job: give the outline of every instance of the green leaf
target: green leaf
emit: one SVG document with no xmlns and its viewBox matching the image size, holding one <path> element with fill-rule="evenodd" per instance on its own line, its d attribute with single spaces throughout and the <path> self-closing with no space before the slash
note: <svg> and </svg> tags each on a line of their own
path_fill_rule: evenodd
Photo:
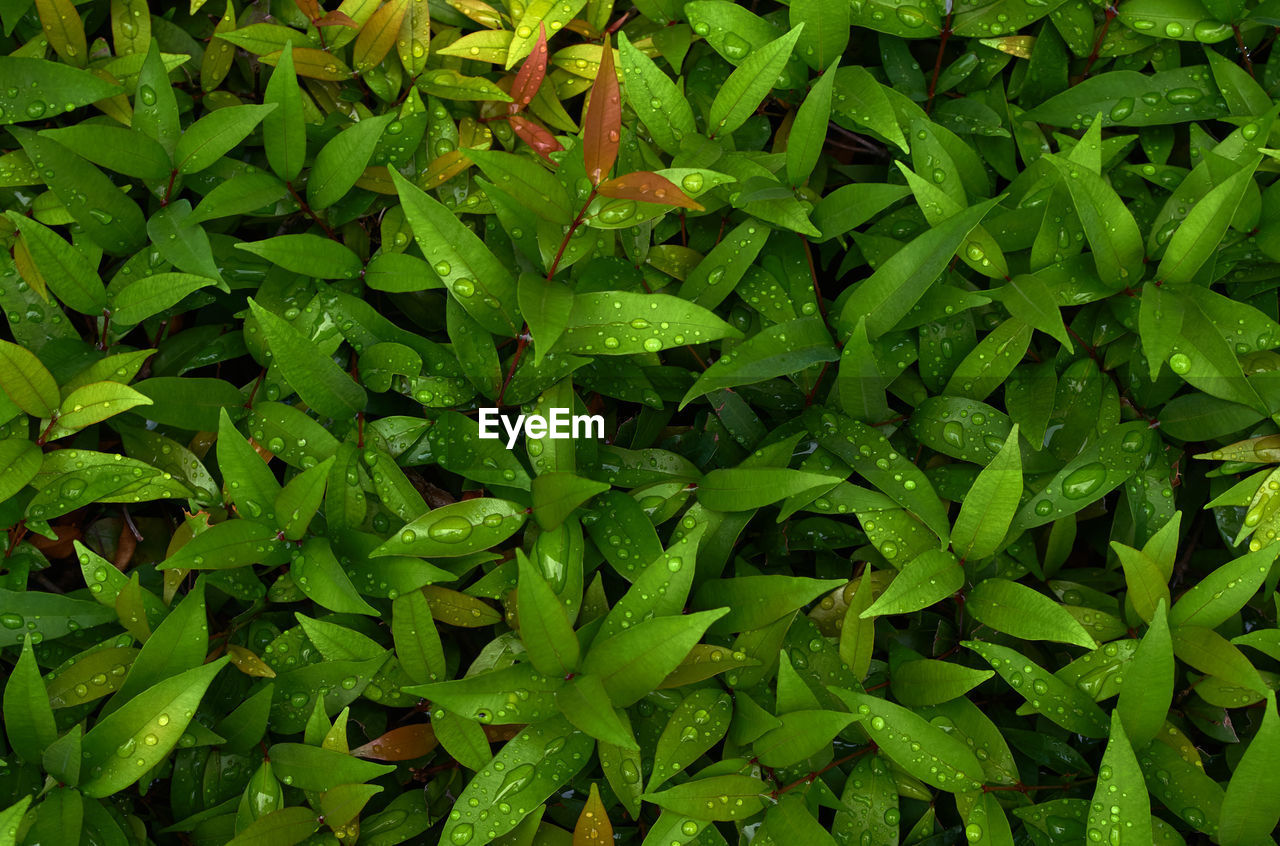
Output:
<svg viewBox="0 0 1280 846">
<path fill-rule="evenodd" d="M 610 489 L 609 484 L 586 479 L 566 472 L 550 472 L 535 477 L 531 483 L 533 517 L 540 527 L 549 531 L 558 528 L 576 509 L 589 501 L 598 494 Z"/>
<path fill-rule="evenodd" d="M 962 588 L 964 583 L 964 570 L 958 560 L 948 551 L 935 549 L 926 551 L 909 561 L 885 588 L 878 598 L 858 614 L 860 619 L 870 619 L 883 615 L 909 613 L 926 608 L 954 594 Z"/>
<path fill-rule="evenodd" d="M 1106 74 L 1087 79 L 1027 111 L 1022 119 L 1066 127 L 1080 120 L 1080 115 L 1102 115 L 1103 128 L 1119 125 L 1143 127 L 1214 119 L 1225 115 L 1227 108 L 1211 81 L 1212 76 L 1206 65 L 1188 65 L 1147 74 L 1131 70 L 1113 70 Z"/>
<path fill-rule="evenodd" d="M 681 408 L 697 397 L 716 391 L 764 381 L 803 370 L 811 365 L 839 360 L 839 354 L 822 320 L 818 318 L 804 318 L 769 327 L 733 348 L 732 353 L 721 357 L 701 374 L 681 400 Z"/>
<path fill-rule="evenodd" d="M 1051 155 L 1044 155 L 1045 159 L 1057 169 L 1069 190 L 1086 237 L 1092 249 L 1093 257 L 1102 283 L 1113 290 L 1135 284 L 1144 274 L 1145 248 L 1139 227 L 1124 202 L 1103 178 L 1087 168 Z"/>
<path fill-rule="evenodd" d="M 517 596 L 517 611 L 521 638 L 535 668 L 546 675 L 563 677 L 573 672 L 578 664 L 580 646 L 564 607 L 539 570 L 533 566 L 523 551 L 517 550 L 519 577 Z"/>
<path fill-rule="evenodd" d="M 611 608 L 596 632 L 596 639 L 607 638 L 631 626 L 633 621 L 680 614 L 683 610 L 693 583 L 697 548 L 707 528 L 706 522 L 694 522 L 690 516 L 682 520 L 682 532 L 668 546 L 666 550 L 662 550 L 639 572 L 630 588 Z M 689 529 L 686 523 L 693 523 Z"/>
<path fill-rule="evenodd" d="M 1125 726 L 1125 734 L 1139 750 L 1152 741 L 1164 724 L 1172 701 L 1175 679 L 1175 664 L 1167 617 L 1167 605 L 1161 601 L 1150 621 L 1150 625 L 1125 672 L 1116 711 Z"/>
<path fill-rule="evenodd" d="M 1153 380 L 1158 376 L 1162 366 L 1170 357 L 1182 333 L 1184 310 L 1184 301 L 1160 285 L 1149 283 L 1143 286 L 1139 316 L 1139 333 L 1143 351 L 1148 361 L 1150 375 Z"/>
<path fill-rule="evenodd" d="M 307 187 L 307 199 L 312 208 L 318 210 L 325 209 L 337 203 L 354 186 L 372 157 L 377 144 L 387 126 L 395 119 L 395 114 L 388 114 L 366 118 L 340 132 L 324 145 L 316 155 Z"/>
<path fill-rule="evenodd" d="M 281 564 L 288 560 L 287 551 L 276 538 L 277 532 L 274 526 L 249 520 L 231 520 L 215 525 L 195 536 L 164 561 L 164 567 L 172 569 L 231 569 L 252 564 Z"/>
<path fill-rule="evenodd" d="M 830 832 L 841 842 L 851 842 L 850 838 L 866 833 L 872 838 L 872 842 L 893 842 L 898 838 L 900 816 L 898 791 L 887 764 L 880 755 L 872 753 L 857 759 L 844 786 L 840 799 L 844 807 L 837 809 Z"/>
<path fill-rule="evenodd" d="M 26 413 L 36 417 L 49 417 L 59 409 L 59 391 L 53 376 L 35 355 L 23 347 L 7 341 L 0 340 L 0 388 L 11 401 Z"/>
<path fill-rule="evenodd" d="M 741 467 L 711 470 L 697 485 L 697 498 L 708 510 L 733 512 L 753 510 L 803 492 L 817 489 L 826 490 L 841 482 L 841 477 L 823 475 L 784 468 Z"/>
<path fill-rule="evenodd" d="M 678 153 L 683 138 L 697 133 L 693 110 L 679 88 L 647 55 L 632 44 L 623 30 L 618 31 L 618 47 L 627 100 L 659 146 L 668 153 Z"/>
<path fill-rule="evenodd" d="M 134 101 L 131 127 L 156 140 L 169 155 L 173 156 L 180 134 L 180 117 L 174 88 L 170 84 L 168 70 L 157 40 L 153 39 L 139 71 Z"/>
<path fill-rule="evenodd" d="M 566 327 L 573 307 L 574 297 L 572 289 L 561 283 L 543 278 L 534 273 L 522 273 L 518 281 L 518 299 L 520 312 L 527 324 L 534 343 L 533 355 L 535 363 L 554 347 Z"/>
<path fill-rule="evenodd" d="M 1189 211 L 1170 239 L 1156 273 L 1156 278 L 1166 284 L 1173 285 L 1191 282 L 1204 264 L 1219 250 L 1223 237 L 1236 214 L 1248 188 L 1253 184 L 1253 174 L 1260 160 L 1255 158 L 1207 192 Z"/>
<path fill-rule="evenodd" d="M 273 769 L 279 778 L 287 784 L 304 790 L 327 791 L 340 784 L 355 784 L 362 783 L 394 770 L 392 766 L 360 760 L 342 752 L 326 748 L 319 748 L 298 743 L 277 743 L 270 748 L 269 754 Z"/>
<path fill-rule="evenodd" d="M 848 124 L 869 129 L 895 145 L 906 154 L 911 150 L 904 135 L 902 124 L 889 97 L 889 91 L 864 67 L 854 65 L 836 71 L 834 114 Z"/>
<path fill-rule="evenodd" d="M 840 313 L 839 324 L 846 331 L 851 330 L 865 314 L 868 337 L 874 340 L 887 332 L 910 311 L 932 286 L 969 234 L 999 201 L 994 199 L 970 207 L 923 233 L 882 263 L 870 277 L 860 283 L 845 301 Z"/>
<path fill-rule="evenodd" d="M 557 710 L 555 695 L 564 685 L 564 678 L 540 675 L 529 663 L 519 663 L 506 668 L 441 683 L 407 686 L 403 689 L 408 693 L 427 698 L 457 714 L 482 723 L 498 722 L 502 724 L 539 721 L 553 716 Z M 513 690 L 528 691 L 529 697 L 510 696 Z"/>
<path fill-rule="evenodd" d="M 933 705 L 956 699 L 995 675 L 992 671 L 974 669 L 941 660 L 921 659 L 903 662 L 894 669 L 891 680 L 891 688 L 895 698 L 902 704 L 912 707 Z"/>
<path fill-rule="evenodd" d="M 185 731 L 205 691 L 229 659 L 222 658 L 172 677 L 149 688 L 97 723 L 85 735 L 82 743 L 83 761 L 82 769 L 87 778 L 79 789 L 88 797 L 105 797 L 126 788 L 167 757 Z"/>
<path fill-rule="evenodd" d="M 34 442 L 21 438 L 0 439 L 0 464 L 7 469 L 0 477 L 0 503 L 6 501 L 25 487 L 36 475 L 40 468 L 43 453 Z"/>
<path fill-rule="evenodd" d="M 519 824 L 529 809 L 536 808 L 563 785 L 573 778 L 589 761 L 594 740 L 574 728 L 562 717 L 558 716 L 529 726 L 502 747 L 492 760 L 477 772 L 458 797 L 456 818 L 450 815 L 440 836 L 443 842 L 465 842 L 471 838 L 479 825 L 486 835 L 491 829 L 496 837 L 506 834 Z"/>
<path fill-rule="evenodd" d="M 708 580 L 696 591 L 693 602 L 695 608 L 717 608 L 724 614 L 717 614 L 718 619 L 711 631 L 718 634 L 758 629 L 789 614 L 820 596 L 844 584 L 842 579 L 831 580 L 777 575 L 752 575 L 728 579 Z"/>
<path fill-rule="evenodd" d="M 20 800 L 0 811 L 0 846 L 16 846 L 16 841 L 19 824 L 23 819 L 33 799 L 33 795 L 24 795 Z"/>
<path fill-rule="evenodd" d="M 61 63 L 44 59 L 40 58 L 28 58 L 12 56 L 0 57 L 0 78 L 23 81 L 23 86 L 10 86 L 0 92 L 0 125 L 38 120 L 64 110 L 70 110 L 116 94 L 121 90 L 120 86 L 106 81 L 87 71 Z"/>
<path fill-rule="evenodd" d="M 1103 841 L 1132 839 L 1137 842 L 1153 842 L 1151 834 L 1152 818 L 1146 786 L 1134 752 L 1126 735 L 1120 714 L 1113 710 L 1108 742 L 1099 769 L 1088 821 L 1089 829 L 1101 832 Z"/>
<path fill-rule="evenodd" d="M 933 226 L 964 210 L 964 205 L 932 181 L 918 174 L 899 161 L 898 168 L 906 179 L 926 220 Z M 978 226 L 968 235 L 968 242 L 957 254 L 967 265 L 983 275 L 996 279 L 1007 279 L 1009 271 L 1007 260 L 998 243 L 983 227 Z M 934 179 L 940 173 L 945 178 L 947 172 L 939 169 L 934 171 Z"/>
<path fill-rule="evenodd" d="M 249 304 L 272 353 L 272 359 L 290 385 L 308 405 L 323 415 L 345 421 L 363 409 L 367 400 L 364 390 L 333 361 L 288 322 L 250 299 Z"/>
<path fill-rule="evenodd" d="M 1105 495 L 1130 477 L 1151 449 L 1152 435 L 1146 421 L 1135 421 L 1114 427 L 1066 464 L 1041 490 L 1022 505 L 1009 531 L 1014 536 L 1030 528 L 1048 523 L 1074 513 Z"/>
<path fill-rule="evenodd" d="M 119 325 L 127 326 L 134 325 L 175 307 L 190 294 L 209 286 L 218 284 L 218 280 L 187 273 L 161 273 L 135 280 L 110 295 L 110 309 L 113 320 Z"/>
<path fill-rule="evenodd" d="M 963 741 L 934 725 L 923 717 L 906 708 L 866 694 L 836 688 L 832 691 L 859 717 L 861 726 L 882 753 L 913 777 L 942 790 L 957 792 L 978 789 L 985 780 L 981 766 L 974 754 Z"/>
<path fill-rule="evenodd" d="M 764 227 L 758 226 L 755 221 L 746 221 L 727 233 L 725 237 L 716 244 L 685 278 L 679 290 L 679 296 L 709 309 L 716 307 L 731 294 L 760 253 L 769 237 L 769 231 Z"/>
<path fill-rule="evenodd" d="M 235 244 L 236 248 L 252 253 L 292 272 L 321 279 L 352 279 L 359 275 L 363 267 L 359 257 L 342 243 L 313 234 L 299 234 L 278 236 L 261 241 Z"/>
<path fill-rule="evenodd" d="M 443 468 L 483 483 L 529 490 L 531 483 L 527 471 L 511 451 L 503 446 L 508 435 L 499 431 L 498 437 L 481 437 L 482 430 L 478 422 L 457 412 L 444 412 L 427 435 L 435 459 Z M 490 432 L 499 426 L 492 424 Z"/>
<path fill-rule="evenodd" d="M 100 625 L 116 620 L 115 612 L 93 601 L 37 591 L 13 591 L 0 587 L 0 608 L 11 609 L 4 612 L 8 625 L 0 627 L 0 647 L 17 646 L 27 634 L 38 634 L 42 640 L 52 640 L 63 636 L 71 631 Z"/>
<path fill-rule="evenodd" d="M 988 578 L 977 584 L 966 596 L 966 609 L 979 621 L 994 629 L 1024 640 L 1046 640 L 1082 646 L 1091 649 L 1096 646 L 1095 641 L 1073 616 L 1058 603 L 1029 587 L 1004 578 Z"/>
<path fill-rule="evenodd" d="M 581 674 L 573 677 L 568 684 L 556 691 L 555 697 L 557 706 L 570 723 L 593 738 L 621 749 L 638 751 L 639 747 L 628 725 L 622 722 L 610 699 L 601 679 L 597 675 Z"/>
<path fill-rule="evenodd" d="M 596 293 L 580 293 L 575 295 L 568 323 L 556 347 L 559 352 L 613 356 L 660 351 L 678 346 L 704 343 L 727 337 L 740 337 L 741 333 L 705 308 L 666 294 L 642 294 L 620 291 L 605 291 Z"/>
<path fill-rule="evenodd" d="M 908 458 L 897 451 L 885 435 L 869 425 L 828 412 L 819 414 L 814 409 L 805 422 L 818 437 L 820 445 L 840 458 L 861 476 L 899 505 L 916 516 L 939 538 L 948 537 L 950 528 L 945 507 L 926 474 Z M 889 548 L 881 543 L 881 553 L 893 561 L 896 553 L 886 552 Z"/>
<path fill-rule="evenodd" d="M 599 676 L 612 702 L 618 707 L 628 707 L 653 689 L 680 664 L 710 625 L 725 614 L 725 608 L 682 616 L 662 617 L 642 621 L 623 631 L 591 646 L 581 662 L 581 671 Z"/>
<path fill-rule="evenodd" d="M 708 122 L 712 137 L 731 133 L 740 127 L 766 97 L 788 61 L 803 28 L 803 23 L 763 47 L 753 51 L 730 75 L 718 91 L 709 111 Z"/>
<path fill-rule="evenodd" d="M 1179 659 L 1199 671 L 1217 677 L 1234 686 L 1264 694 L 1269 689 L 1257 670 L 1243 653 L 1221 635 L 1211 629 L 1195 626 L 1184 625 L 1170 630 L 1174 652 Z"/>
<path fill-rule="evenodd" d="M 765 807 L 763 797 L 769 793 L 769 787 L 760 779 L 744 775 L 716 775 L 694 779 L 657 793 L 644 793 L 642 798 L 664 809 L 696 820 L 729 821 L 751 817 Z"/>
<path fill-rule="evenodd" d="M 363 614 L 377 617 L 379 612 L 360 597 L 358 592 L 332 550 L 327 539 L 320 537 L 311 537 L 306 540 L 301 549 L 293 554 L 290 572 L 295 583 L 304 594 L 321 606 L 338 613 Z"/>
<path fill-rule="evenodd" d="M 126 128 L 102 124 L 79 124 L 40 132 L 41 136 L 52 138 L 93 163 L 128 176 L 146 180 L 161 180 L 167 178 L 172 168 L 169 155 L 159 143 L 143 133 Z"/>
<path fill-rule="evenodd" d="M 1068 730 L 1090 738 L 1107 736 L 1107 717 L 1090 697 L 1013 649 L 995 644 L 969 641 L 962 644 L 977 653 L 992 666 L 1000 676 L 1046 718 Z"/>
<path fill-rule="evenodd" d="M 467 155 L 491 181 L 509 193 L 519 202 L 527 206 L 537 217 L 559 224 L 569 224 L 574 215 L 568 193 L 555 176 L 532 158 L 513 154 L 482 150 L 470 150 Z"/>
<path fill-rule="evenodd" d="M 276 497 L 274 508 L 278 525 L 287 540 L 298 541 L 302 539 L 323 502 L 325 489 L 330 470 L 335 459 L 331 457 L 323 462 L 307 469 L 289 481 Z"/>
<path fill-rule="evenodd" d="M 51 230 L 37 222 L 10 211 L 5 214 L 22 234 L 27 249 L 53 293 L 69 307 L 84 314 L 98 316 L 107 307 L 107 293 L 95 268 L 78 249 L 73 248 Z"/>
<path fill-rule="evenodd" d="M 792 186 L 799 186 L 807 182 L 820 158 L 831 113 L 832 91 L 842 48 L 829 43 L 816 45 L 817 56 L 834 57 L 826 71 L 812 87 L 797 112 L 788 137 L 786 163 L 787 179 Z M 820 37 L 828 35 L 827 41 L 848 39 L 847 27 L 841 28 L 838 22 L 841 14 L 848 15 L 847 4 L 825 0 L 800 0 L 799 9 L 794 2 L 790 11 L 794 24 L 799 17 L 806 24 L 800 41 L 805 41 L 804 32 Z M 804 44 L 800 44 L 801 54 L 812 64 L 823 59 L 814 59 L 812 51 L 806 53 Z"/>
<path fill-rule="evenodd" d="M 455 217 L 451 211 L 394 172 L 393 177 L 407 221 L 424 256 L 449 290 L 469 313 L 487 330 L 504 337 L 516 335 L 520 325 L 511 309 L 516 301 L 516 280 L 478 237 Z"/>
<path fill-rule="evenodd" d="M 952 545 L 962 560 L 978 560 L 994 554 L 1000 546 L 1017 511 L 1023 488 L 1021 456 L 1019 446 L 1019 427 L 1015 422 L 1008 437 L 999 452 L 977 477 L 964 499 L 951 534 Z"/>
<path fill-rule="evenodd" d="M 11 747 L 26 763 L 39 762 L 46 747 L 57 738 L 57 730 L 44 683 L 32 649 L 32 639 L 28 637 L 23 640 L 21 655 L 4 685 L 3 708 L 5 731 Z"/>
<path fill-rule="evenodd" d="M 1267 693 L 1261 725 L 1233 771 L 1222 802 L 1220 826 L 1217 839 L 1224 846 L 1245 846 L 1252 843 L 1264 842 L 1280 820 L 1280 806 L 1277 802 L 1277 786 L 1274 779 L 1275 768 L 1280 764 L 1280 719 L 1277 715 L 1274 693 Z"/>
<path fill-rule="evenodd" d="M 523 524 L 526 518 L 526 508 L 517 503 L 496 498 L 484 497 L 455 503 L 433 510 L 412 521 L 397 534 L 373 551 L 371 555 L 409 555 L 423 557 L 455 557 L 468 555 L 492 547 L 514 534 Z"/>
<path fill-rule="evenodd" d="M 272 174 L 264 172 L 245 172 L 237 175 L 234 180 L 217 185 L 201 200 L 192 213 L 189 222 L 195 223 L 259 211 L 265 208 L 273 209 L 288 196 L 287 186 Z"/>
<path fill-rule="evenodd" d="M 1113 541 L 1112 546 L 1123 567 L 1129 600 L 1137 613 L 1144 621 L 1151 622 L 1158 604 L 1162 603 L 1167 607 L 1170 601 L 1167 577 L 1153 560 L 1143 552 Z"/>
<path fill-rule="evenodd" d="M 957 366 L 943 390 L 946 395 L 983 401 L 1002 384 L 1026 355 L 1032 336 L 1032 328 L 1017 318 L 1010 318 L 993 329 Z"/>
<path fill-rule="evenodd" d="M 287 807 L 274 810 L 252 821 L 229 842 L 228 846 L 291 846 L 305 840 L 320 827 L 321 822 L 316 811 L 306 807 Z"/>
<path fill-rule="evenodd" d="M 646 789 L 649 794 L 695 762 L 723 738 L 728 729 L 733 710 L 733 702 L 726 693 L 708 688 L 691 691 L 672 711 L 658 739 L 654 754 L 652 774 Z"/>
<path fill-rule="evenodd" d="M 205 597 L 205 578 L 199 578 L 195 586 L 156 628 L 143 645 L 118 693 L 103 708 L 103 715 L 116 712 L 141 693 L 166 680 L 203 665 L 208 652 L 208 633 Z"/>
<path fill-rule="evenodd" d="M 297 179 L 303 167 L 307 146 L 301 89 L 298 85 L 294 67 L 292 42 L 286 42 L 264 92 L 263 103 L 277 106 L 263 118 L 263 137 L 266 156 L 272 169 L 280 179 L 289 182 Z"/>
<path fill-rule="evenodd" d="M 177 143 L 174 153 L 174 160 L 180 174 L 196 173 L 209 167 L 244 140 L 271 111 L 277 107 L 273 104 L 228 106 L 209 113 L 184 130 Z"/>
<path fill-rule="evenodd" d="M 807 709 L 789 712 L 780 717 L 782 725 L 767 732 L 755 741 L 752 746 L 755 755 L 765 766 L 780 767 L 794 765 L 828 747 L 834 737 L 851 723 L 860 719 L 859 715 L 841 712 L 815 709 Z"/>
<path fill-rule="evenodd" d="M 1174 626 L 1201 626 L 1207 628 L 1217 628 L 1242 608 L 1257 592 L 1269 575 L 1280 550 L 1273 545 L 1243 555 L 1209 573 L 1179 597 L 1169 612 L 1169 625 Z"/>
</svg>

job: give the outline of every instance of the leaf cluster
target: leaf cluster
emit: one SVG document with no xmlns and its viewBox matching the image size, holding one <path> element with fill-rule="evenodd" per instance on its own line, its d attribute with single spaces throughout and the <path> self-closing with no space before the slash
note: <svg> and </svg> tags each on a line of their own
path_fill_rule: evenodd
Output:
<svg viewBox="0 0 1280 846">
<path fill-rule="evenodd" d="M 341 0 L 189 0 L 0 0 L 0 523 L 6 530 L 0 576 L 0 844 L 660 845 L 1271 843 L 1280 815 L 1280 380 L 1280 49 L 1276 0 L 765 0 Z M 599 415 L 604 439 L 482 438 L 481 408 L 514 415 Z"/>
</svg>

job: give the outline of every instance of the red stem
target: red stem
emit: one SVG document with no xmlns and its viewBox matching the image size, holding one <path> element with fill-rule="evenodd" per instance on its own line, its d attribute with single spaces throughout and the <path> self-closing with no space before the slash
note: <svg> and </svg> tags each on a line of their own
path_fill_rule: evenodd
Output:
<svg viewBox="0 0 1280 846">
<path fill-rule="evenodd" d="M 596 196 L 596 188 L 594 186 L 565 234 L 549 268 L 546 278 L 548 282 L 552 281 L 560 262 L 571 239 L 584 220 L 589 206 Z M 529 339 L 528 324 L 524 323 L 519 336 L 517 347 L 510 366 L 501 386 L 497 399 L 498 407 L 503 405 L 505 394 L 527 347 Z"/>
<path fill-rule="evenodd" d="M 927 95 L 926 113 L 930 112 L 936 93 L 936 89 L 942 66 L 945 49 L 952 31 L 951 24 L 951 14 L 948 12 L 940 37 L 940 41 Z"/>
<path fill-rule="evenodd" d="M 1119 0 L 1115 0 L 1105 11 L 1105 20 L 1097 35 L 1093 48 L 1088 58 L 1087 64 L 1080 79 L 1088 78 L 1092 67 L 1099 57 L 1100 49 L 1112 22 L 1117 15 Z"/>
<path fill-rule="evenodd" d="M 313 210 L 296 190 L 291 182 L 286 182 L 286 186 L 290 194 L 299 205 L 302 211 L 310 217 L 324 232 L 330 240 L 341 241 L 338 237 L 325 221 Z"/>
</svg>

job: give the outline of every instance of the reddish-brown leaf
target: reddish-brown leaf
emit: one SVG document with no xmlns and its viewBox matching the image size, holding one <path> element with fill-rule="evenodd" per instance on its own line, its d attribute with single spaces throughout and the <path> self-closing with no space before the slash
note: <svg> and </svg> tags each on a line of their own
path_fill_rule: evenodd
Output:
<svg viewBox="0 0 1280 846">
<path fill-rule="evenodd" d="M 512 128 L 521 139 L 543 158 L 550 163 L 549 153 L 555 151 L 564 149 L 562 145 L 558 142 L 549 130 L 537 123 L 517 114 L 513 114 L 508 118 Z"/>
<path fill-rule="evenodd" d="M 583 122 L 584 129 L 583 146 L 587 174 L 593 184 L 598 185 L 606 179 L 616 160 L 619 148 L 621 123 L 620 91 L 614 64 L 613 51 L 607 37 L 602 47 L 602 57 Z"/>
<path fill-rule="evenodd" d="M 545 77 L 548 51 L 544 25 L 539 23 L 539 37 L 532 52 L 524 61 L 516 76 L 510 92 L 513 102 L 508 105 L 509 113 L 514 115 L 527 106 L 536 95 Z"/>
<path fill-rule="evenodd" d="M 438 745 L 433 728 L 430 724 L 422 723 L 409 725 L 391 730 L 366 744 L 350 751 L 352 755 L 364 758 L 387 761 L 403 761 L 415 759 L 426 755 Z"/>
<path fill-rule="evenodd" d="M 323 26 L 332 26 L 339 25 L 354 29 L 361 29 L 360 24 L 343 12 L 335 10 L 327 13 L 312 22 L 318 27 Z"/>
<path fill-rule="evenodd" d="M 296 6 L 308 19 L 314 22 L 320 18 L 325 13 L 320 6 L 318 0 L 294 0 Z"/>
<path fill-rule="evenodd" d="M 590 789 L 590 793 L 576 824 L 573 835 L 573 846 L 606 846 L 613 843 L 613 831 L 611 822 L 599 794 L 598 786 L 593 782 Z"/>
<path fill-rule="evenodd" d="M 627 199 L 679 207 L 691 210 L 703 210 L 704 207 L 685 194 L 678 186 L 659 174 L 645 171 L 638 171 L 608 180 L 598 186 L 597 193 L 601 196 L 618 199 Z"/>
</svg>

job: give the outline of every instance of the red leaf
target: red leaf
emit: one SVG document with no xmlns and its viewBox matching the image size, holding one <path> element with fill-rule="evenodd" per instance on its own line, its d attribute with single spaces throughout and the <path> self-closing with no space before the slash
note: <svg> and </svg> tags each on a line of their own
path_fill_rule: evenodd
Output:
<svg viewBox="0 0 1280 846">
<path fill-rule="evenodd" d="M 613 51 L 607 36 L 603 45 L 601 60 L 584 119 L 583 149 L 587 174 L 593 184 L 598 186 L 606 179 L 616 160 L 619 148 L 621 121 L 620 91 L 614 66 Z"/>
<path fill-rule="evenodd" d="M 703 210 L 704 207 L 689 197 L 676 185 L 661 175 L 651 172 L 641 171 L 623 175 L 598 185 L 597 193 L 601 196 L 618 199 L 627 199 L 679 207 L 691 210 Z"/>
<path fill-rule="evenodd" d="M 550 162 L 548 153 L 563 149 L 563 147 L 546 128 L 517 114 L 509 116 L 509 121 L 512 128 L 520 138 L 542 157 Z"/>
<path fill-rule="evenodd" d="M 339 25 L 359 30 L 362 26 L 345 13 L 336 10 L 327 13 L 312 22 L 316 27 Z"/>
<path fill-rule="evenodd" d="M 510 114 L 515 114 L 527 106 L 536 95 L 545 77 L 548 51 L 544 25 L 539 23 L 540 34 L 538 40 L 531 54 L 526 58 L 517 74 L 510 93 L 514 101 L 508 106 Z"/>
<path fill-rule="evenodd" d="M 296 6 L 308 19 L 313 22 L 319 19 L 324 13 L 317 0 L 294 0 Z"/>
<path fill-rule="evenodd" d="M 394 729 L 358 748 L 351 750 L 351 754 L 357 757 L 387 761 L 399 761 L 412 760 L 426 755 L 437 746 L 438 741 L 430 724 L 422 723 L 409 725 Z"/>
</svg>

